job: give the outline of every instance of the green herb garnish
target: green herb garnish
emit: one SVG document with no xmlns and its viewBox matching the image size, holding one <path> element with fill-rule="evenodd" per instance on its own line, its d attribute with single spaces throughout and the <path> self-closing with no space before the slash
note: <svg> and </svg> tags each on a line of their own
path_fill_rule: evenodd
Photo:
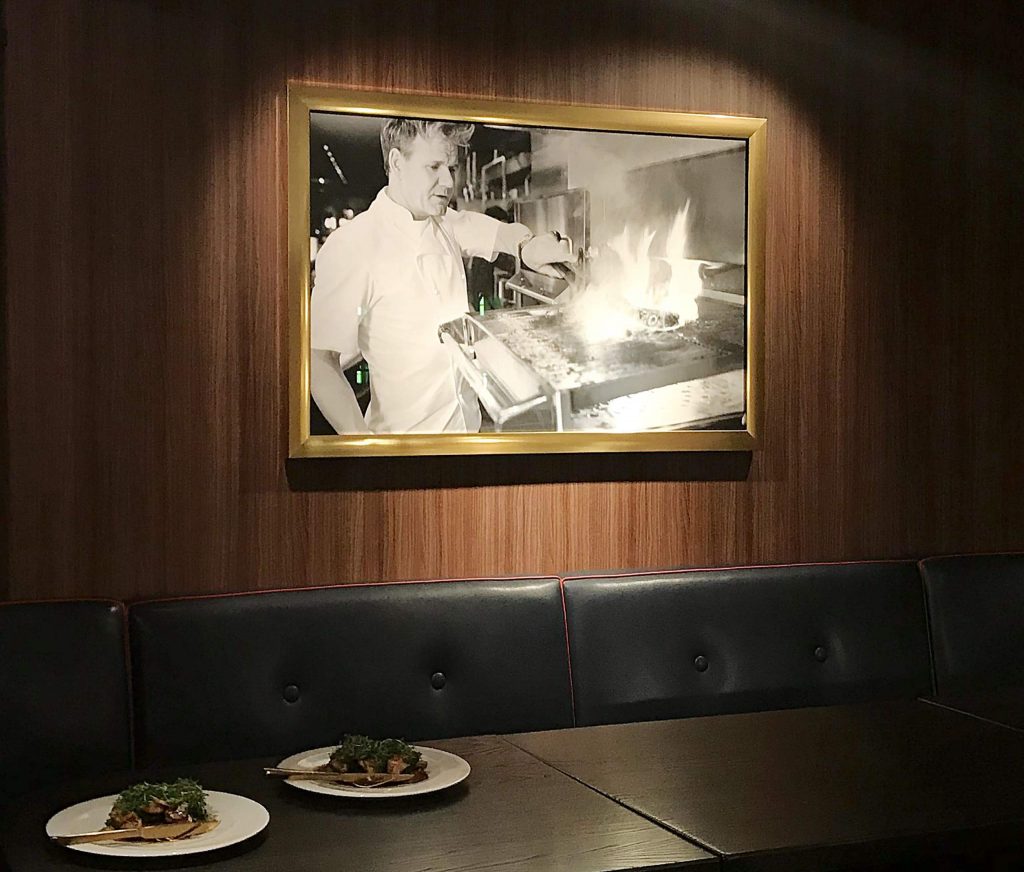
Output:
<svg viewBox="0 0 1024 872">
<path fill-rule="evenodd" d="M 210 817 L 206 802 L 206 796 L 200 784 L 192 779 L 182 778 L 170 783 L 154 783 L 144 782 L 133 785 L 122 791 L 116 799 L 111 810 L 110 821 L 116 822 L 133 813 L 143 819 L 153 815 L 147 810 L 155 801 L 172 809 L 183 809 L 193 821 L 207 821 Z"/>
<path fill-rule="evenodd" d="M 402 740 L 396 739 L 375 740 L 363 735 L 344 735 L 341 745 L 332 752 L 329 765 L 335 770 L 352 772 L 369 771 L 383 772 L 387 770 L 388 762 L 398 757 L 405 765 L 402 771 L 408 771 L 418 767 L 421 761 L 421 754 Z"/>
</svg>

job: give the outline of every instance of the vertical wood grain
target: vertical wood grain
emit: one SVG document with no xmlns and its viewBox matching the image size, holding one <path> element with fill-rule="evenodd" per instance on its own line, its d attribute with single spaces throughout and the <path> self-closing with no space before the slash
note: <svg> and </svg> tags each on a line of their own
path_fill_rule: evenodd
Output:
<svg viewBox="0 0 1024 872">
<path fill-rule="evenodd" d="M 980 5 L 798 2 L 515 4 L 397 0 L 337 2 L 146 0 L 6 0 L 6 327 L 9 478 L 9 588 L 0 597 L 103 595 L 127 597 L 378 579 L 556 572 L 602 568 L 873 558 L 1024 547 L 1024 465 L 1020 456 L 1023 209 L 1020 52 L 1014 41 L 1015 6 L 991 0 Z M 452 467 L 433 462 L 384 489 L 297 490 L 287 473 L 284 96 L 288 79 L 524 99 L 759 115 L 769 118 L 764 449 L 755 453 L 745 481 L 671 480 L 652 459 L 581 459 L 584 472 L 565 482 L 515 483 L 516 460 L 495 462 L 492 475 L 444 486 Z M 534 458 L 549 473 L 560 461 Z"/>
<path fill-rule="evenodd" d="M 0 502 L 6 519 L 0 526 L 0 600 L 8 599 L 10 562 L 8 513 L 10 504 L 10 460 L 7 391 L 7 361 L 8 349 L 6 329 L 0 332 L 0 359 L 3 363 L 0 373 L 0 417 L 3 421 L 3 428 L 0 434 Z M 7 250 L 6 209 L 0 216 L 0 295 L 0 322 L 6 325 L 7 297 Z M 7 32 L 6 25 L 5 0 L 0 0 L 0 94 L 5 94 Z M 6 154 L 6 109 L 4 97 L 0 97 L 0 153 Z M 6 203 L 7 197 L 6 172 L 0 182 L 0 202 Z"/>
</svg>

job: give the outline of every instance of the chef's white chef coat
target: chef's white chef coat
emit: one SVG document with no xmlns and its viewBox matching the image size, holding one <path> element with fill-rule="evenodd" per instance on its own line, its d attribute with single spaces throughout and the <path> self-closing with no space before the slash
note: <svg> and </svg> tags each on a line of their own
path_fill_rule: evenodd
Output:
<svg viewBox="0 0 1024 872">
<path fill-rule="evenodd" d="M 478 400 L 455 367 L 450 351 L 438 339 L 438 326 L 469 311 L 463 255 L 492 259 L 500 222 L 482 214 L 448 209 L 443 217 L 418 220 L 381 190 L 367 211 L 341 224 L 329 237 L 317 255 L 315 284 L 311 296 L 311 348 L 339 353 L 341 366 L 348 367 L 362 356 L 370 366 L 371 400 L 365 419 L 370 430 L 379 433 L 478 431 L 481 421 Z"/>
</svg>

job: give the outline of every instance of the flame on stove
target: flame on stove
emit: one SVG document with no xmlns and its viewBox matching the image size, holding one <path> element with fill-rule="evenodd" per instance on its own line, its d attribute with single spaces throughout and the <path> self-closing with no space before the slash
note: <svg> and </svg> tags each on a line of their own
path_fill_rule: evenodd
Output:
<svg viewBox="0 0 1024 872">
<path fill-rule="evenodd" d="M 702 262 L 685 258 L 690 201 L 674 217 L 667 232 L 664 256 L 651 257 L 650 249 L 659 227 L 636 228 L 628 226 L 604 246 L 591 261 L 589 282 L 568 301 L 569 310 L 587 341 L 609 340 L 647 329 L 664 329 L 643 326 L 639 314 L 642 310 L 674 317 L 671 322 L 681 324 L 698 318 L 696 299 L 702 288 L 699 268 Z"/>
</svg>

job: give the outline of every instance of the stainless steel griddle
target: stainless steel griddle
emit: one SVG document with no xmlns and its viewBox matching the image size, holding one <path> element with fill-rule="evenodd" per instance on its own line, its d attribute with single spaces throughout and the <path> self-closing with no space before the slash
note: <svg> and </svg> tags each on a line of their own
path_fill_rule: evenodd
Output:
<svg viewBox="0 0 1024 872">
<path fill-rule="evenodd" d="M 652 328 L 640 314 L 622 339 L 595 341 L 584 337 L 569 308 L 558 305 L 541 305 L 468 314 L 441 326 L 441 339 L 453 350 L 457 366 L 473 387 L 498 430 L 569 430 L 616 426 L 609 418 L 611 401 L 744 369 L 744 312 L 738 307 L 712 300 L 700 300 L 698 320 L 670 328 Z M 709 416 L 742 412 L 742 396 L 725 398 Z"/>
</svg>

